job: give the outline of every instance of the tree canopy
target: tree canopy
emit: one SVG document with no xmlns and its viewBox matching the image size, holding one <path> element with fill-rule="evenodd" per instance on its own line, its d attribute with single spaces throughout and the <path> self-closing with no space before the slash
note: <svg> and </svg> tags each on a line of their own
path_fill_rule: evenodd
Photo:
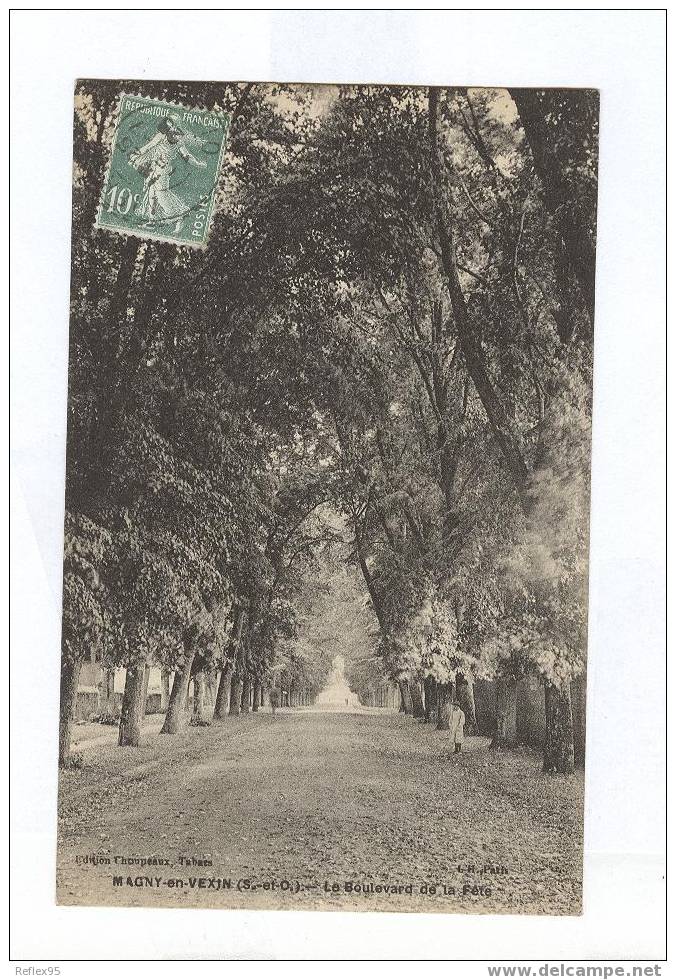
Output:
<svg viewBox="0 0 676 980">
<path fill-rule="evenodd" d="M 584 669 L 598 104 L 596 92 L 172 83 L 143 83 L 144 95 L 231 112 L 232 121 L 212 232 L 204 251 L 95 231 L 92 224 L 123 83 L 84 81 L 76 92 L 64 647 L 75 658 L 90 644 L 112 663 L 178 665 L 188 642 L 215 669 L 225 662 L 236 607 L 247 607 L 246 660 L 253 671 L 274 679 L 283 671 L 318 690 L 330 667 L 324 643 L 307 631 L 309 606 L 331 590 L 354 610 L 356 581 L 373 627 L 373 648 L 356 650 L 347 668 L 356 677 L 431 678 L 443 685 L 461 676 L 539 676 L 558 689 Z M 326 573 L 339 552 L 352 577 Z"/>
</svg>

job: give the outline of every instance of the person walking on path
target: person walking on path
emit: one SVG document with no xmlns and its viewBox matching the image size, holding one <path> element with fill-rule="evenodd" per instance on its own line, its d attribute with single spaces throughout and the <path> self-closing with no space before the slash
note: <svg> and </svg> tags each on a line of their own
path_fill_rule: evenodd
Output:
<svg viewBox="0 0 676 980">
<path fill-rule="evenodd" d="M 277 688 L 272 688 L 269 693 L 269 700 L 273 716 L 276 714 L 276 710 L 279 703 L 279 692 Z"/>
<path fill-rule="evenodd" d="M 454 753 L 460 753 L 464 742 L 464 734 L 465 716 L 458 702 L 454 701 L 452 705 L 449 722 L 450 731 L 454 746 Z"/>
</svg>

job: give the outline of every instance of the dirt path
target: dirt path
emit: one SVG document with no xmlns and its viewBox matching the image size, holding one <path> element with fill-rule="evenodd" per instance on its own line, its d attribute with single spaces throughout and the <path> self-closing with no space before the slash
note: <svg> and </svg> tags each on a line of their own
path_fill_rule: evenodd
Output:
<svg viewBox="0 0 676 980">
<path fill-rule="evenodd" d="M 490 752 L 485 739 L 469 739 L 462 755 L 451 755 L 446 736 L 405 716 L 363 711 L 354 714 L 293 711 L 245 716 L 171 737 L 151 733 L 137 750 L 98 745 L 85 753 L 84 767 L 61 775 L 58 893 L 61 904 L 163 905 L 185 907 L 334 908 L 433 911 L 515 912 L 568 914 L 581 912 L 582 836 L 582 777 L 543 777 L 536 754 Z"/>
</svg>

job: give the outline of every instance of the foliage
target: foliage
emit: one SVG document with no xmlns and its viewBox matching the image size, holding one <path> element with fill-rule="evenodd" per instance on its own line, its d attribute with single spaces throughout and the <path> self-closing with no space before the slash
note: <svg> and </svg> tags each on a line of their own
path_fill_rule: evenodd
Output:
<svg viewBox="0 0 676 980">
<path fill-rule="evenodd" d="M 589 291 L 569 235 L 575 221 L 594 245 L 597 122 L 593 99 L 491 90 L 441 90 L 368 86 L 320 89 L 278 86 L 148 83 L 143 93 L 235 113 L 209 248 L 201 252 L 94 231 L 92 221 L 112 133 L 118 84 L 86 81 L 78 86 L 75 121 L 74 231 L 63 652 L 77 658 L 93 649 L 112 664 L 154 661 L 173 668 L 191 645 L 203 666 L 218 667 L 226 657 L 235 604 L 245 608 L 244 663 L 252 674 L 318 691 L 329 671 L 340 635 L 350 677 L 362 688 L 382 677 L 520 676 L 531 671 L 559 683 L 584 669 L 591 342 Z"/>
</svg>

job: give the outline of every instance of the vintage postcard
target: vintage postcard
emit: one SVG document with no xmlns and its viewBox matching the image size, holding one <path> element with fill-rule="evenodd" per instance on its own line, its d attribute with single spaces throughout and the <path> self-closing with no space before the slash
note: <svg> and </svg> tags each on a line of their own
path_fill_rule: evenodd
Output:
<svg viewBox="0 0 676 980">
<path fill-rule="evenodd" d="M 564 915 L 582 912 L 588 542 L 599 98 L 594 90 L 91 80 L 79 80 L 75 90 L 69 401 L 64 562 L 57 899 L 60 904 Z"/>
</svg>

